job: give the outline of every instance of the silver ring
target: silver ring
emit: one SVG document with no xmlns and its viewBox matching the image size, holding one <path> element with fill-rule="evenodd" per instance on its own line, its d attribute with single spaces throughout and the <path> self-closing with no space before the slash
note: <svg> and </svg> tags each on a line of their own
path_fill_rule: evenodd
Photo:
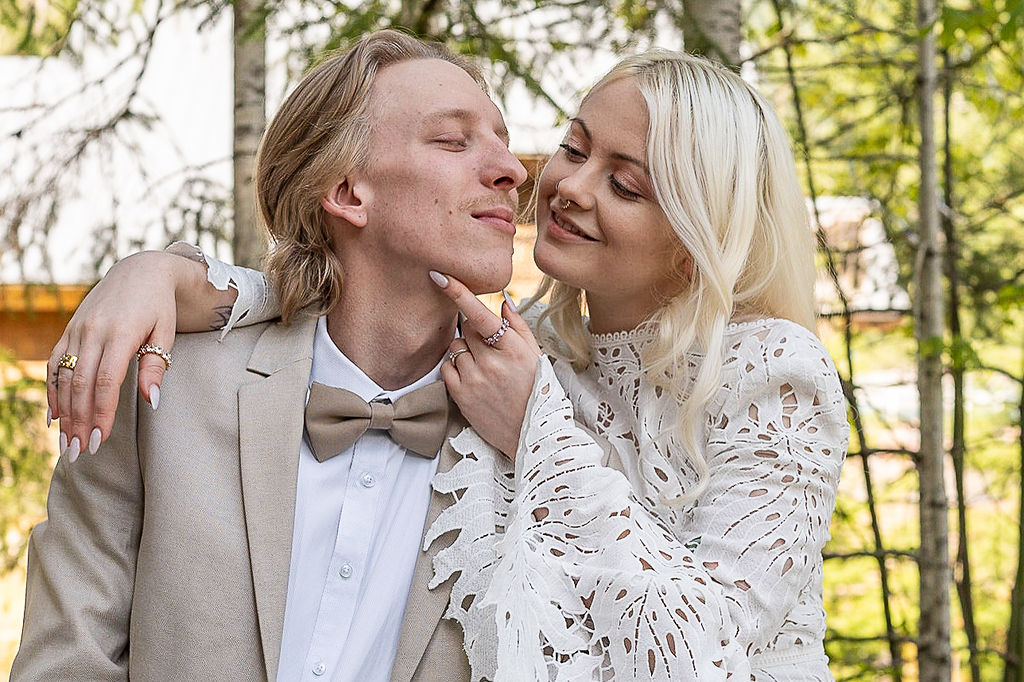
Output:
<svg viewBox="0 0 1024 682">
<path fill-rule="evenodd" d="M 508 329 L 510 324 L 508 319 L 501 317 L 502 321 L 500 329 L 489 337 L 483 339 L 484 343 L 489 346 L 493 346 L 504 334 Z"/>
<path fill-rule="evenodd" d="M 456 367 L 456 361 L 460 354 L 469 352 L 469 348 L 461 348 L 454 351 L 450 351 L 448 354 L 448 358 L 451 364 Z"/>
</svg>

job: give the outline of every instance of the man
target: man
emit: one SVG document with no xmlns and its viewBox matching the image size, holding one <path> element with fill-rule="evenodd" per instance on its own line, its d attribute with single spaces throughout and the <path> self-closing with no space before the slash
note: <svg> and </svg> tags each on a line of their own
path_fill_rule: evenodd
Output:
<svg viewBox="0 0 1024 682">
<path fill-rule="evenodd" d="M 49 499 L 49 520 L 35 529 L 30 547 L 25 626 L 12 680 L 416 680 L 469 679 L 459 626 L 442 619 L 450 585 L 427 591 L 432 554 L 420 550 L 422 534 L 447 501 L 430 490 L 430 479 L 454 460 L 443 426 L 426 437 L 400 437 L 398 422 L 410 405 L 430 393 L 435 403 L 440 363 L 457 330 L 456 308 L 428 276 L 430 270 L 451 273 L 479 292 L 500 290 L 510 279 L 515 191 L 526 172 L 510 152 L 502 119 L 473 67 L 437 46 L 384 30 L 315 68 L 289 97 L 268 129 L 257 161 L 256 184 L 260 208 L 276 243 L 267 271 L 281 293 L 284 322 L 238 329 L 219 344 L 214 333 L 179 337 L 158 410 L 138 409 L 134 375 L 125 380 L 111 437 L 97 452 L 73 464 L 67 452 L 56 468 Z M 337 400 L 350 401 L 354 392 L 365 432 L 345 441 L 330 429 Z M 465 425 L 454 413 L 446 426 L 450 436 Z"/>
</svg>

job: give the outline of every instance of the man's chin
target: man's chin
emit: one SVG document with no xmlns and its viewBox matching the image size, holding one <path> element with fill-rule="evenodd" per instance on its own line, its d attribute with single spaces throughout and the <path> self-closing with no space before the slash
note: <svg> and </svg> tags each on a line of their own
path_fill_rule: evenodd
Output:
<svg viewBox="0 0 1024 682">
<path fill-rule="evenodd" d="M 511 268 L 507 271 L 490 273 L 464 273 L 463 277 L 458 278 L 476 295 L 486 294 L 498 292 L 505 288 L 511 280 Z"/>
</svg>

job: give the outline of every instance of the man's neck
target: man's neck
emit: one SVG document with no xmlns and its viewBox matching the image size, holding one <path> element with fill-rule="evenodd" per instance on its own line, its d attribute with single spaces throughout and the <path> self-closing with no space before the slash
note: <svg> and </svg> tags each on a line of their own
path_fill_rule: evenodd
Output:
<svg viewBox="0 0 1024 682">
<path fill-rule="evenodd" d="M 392 390 L 407 386 L 431 371 L 438 363 L 454 338 L 458 316 L 455 307 L 441 292 L 430 289 L 428 280 L 420 291 L 404 295 L 386 294 L 371 287 L 361 290 L 355 278 L 347 278 L 341 302 L 327 314 L 327 327 L 329 335 L 342 353 L 383 389 Z"/>
</svg>

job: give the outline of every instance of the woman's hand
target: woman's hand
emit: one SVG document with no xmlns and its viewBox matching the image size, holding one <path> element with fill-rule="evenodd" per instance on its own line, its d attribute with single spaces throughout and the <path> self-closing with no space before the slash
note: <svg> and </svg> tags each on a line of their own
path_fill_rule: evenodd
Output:
<svg viewBox="0 0 1024 682">
<path fill-rule="evenodd" d="M 459 281 L 449 276 L 431 273 L 431 278 L 455 303 L 465 318 L 463 337 L 454 341 L 450 347 L 449 360 L 441 366 L 441 373 L 449 393 L 467 420 L 482 438 L 512 459 L 515 455 L 523 421 L 533 386 L 540 349 L 534 336 L 507 296 L 502 308 L 503 317 L 508 321 L 507 327 L 491 345 L 484 341 L 502 329 L 503 321 L 496 316 Z"/>
<path fill-rule="evenodd" d="M 149 251 L 132 255 L 115 264 L 80 304 L 51 353 L 47 366 L 47 399 L 50 417 L 60 419 L 60 446 L 72 462 L 87 448 L 92 454 L 111 433 L 121 385 L 127 373 L 129 363 L 143 344 L 157 345 L 169 353 L 174 342 L 176 319 L 176 290 L 181 283 L 189 286 L 200 277 L 205 282 L 205 265 L 165 252 Z M 139 361 L 138 386 L 144 398 L 155 410 L 159 401 L 159 386 L 166 368 L 159 355 L 145 354 Z M 58 366 L 65 353 L 78 357 L 74 369 Z"/>
</svg>

